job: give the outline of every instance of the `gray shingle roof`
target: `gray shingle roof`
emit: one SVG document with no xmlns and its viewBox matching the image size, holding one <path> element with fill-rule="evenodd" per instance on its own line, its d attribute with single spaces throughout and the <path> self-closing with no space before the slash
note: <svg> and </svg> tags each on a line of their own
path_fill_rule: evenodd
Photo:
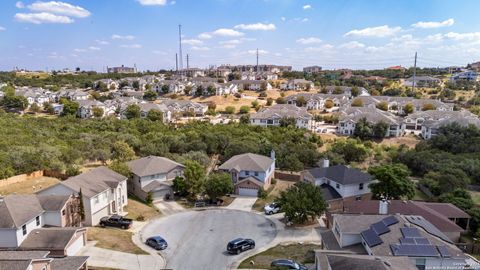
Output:
<svg viewBox="0 0 480 270">
<path fill-rule="evenodd" d="M 294 105 L 286 104 L 278 104 L 273 106 L 261 109 L 258 113 L 251 114 L 250 119 L 280 119 L 286 117 L 292 117 L 296 119 L 312 119 L 312 114 L 308 113 L 306 108 L 298 107 Z"/>
<path fill-rule="evenodd" d="M 45 211 L 58 211 L 62 209 L 70 198 L 70 196 L 62 195 L 37 195 L 37 197 L 42 207 Z"/>
<path fill-rule="evenodd" d="M 358 169 L 350 168 L 344 165 L 337 165 L 333 166 L 324 168 L 320 168 L 320 167 L 308 170 L 311 175 L 316 178 L 320 178 L 324 177 L 343 185 L 353 184 L 360 183 L 368 182 L 372 180 L 372 176 L 370 174 L 363 172 Z"/>
<path fill-rule="evenodd" d="M 51 253 L 48 251 L 0 251 L 0 260 L 12 260 L 35 259 L 39 259 L 46 258 L 49 253 Z"/>
<path fill-rule="evenodd" d="M 26 259 L 24 260 L 6 260 L 4 261 L 0 260 L 0 269 L 11 270 L 28 270 L 31 264 L 31 260 Z"/>
<path fill-rule="evenodd" d="M 120 182 L 127 180 L 128 178 L 115 172 L 104 166 L 101 166 L 79 175 L 68 179 L 58 184 L 64 185 L 78 193 L 81 188 L 83 196 L 92 197 L 108 189 L 116 187 Z"/>
<path fill-rule="evenodd" d="M 35 195 L 10 195 L 3 198 L 3 201 L 0 201 L 0 228 L 20 228 L 24 224 L 37 216 L 41 215 L 44 211 Z"/>
<path fill-rule="evenodd" d="M 327 201 L 341 198 L 341 196 L 334 188 L 327 184 L 322 184 L 320 187 L 322 191 L 323 197 L 323 199 Z"/>
<path fill-rule="evenodd" d="M 267 171 L 270 167 L 274 161 L 274 160 L 268 157 L 256 154 L 251 153 L 242 154 L 238 155 L 232 157 L 224 163 L 218 168 L 221 170 L 227 170 L 229 171 L 234 168 L 238 170 L 249 171 Z"/>
<path fill-rule="evenodd" d="M 70 227 L 53 227 L 51 228 L 44 228 L 36 229 L 30 232 L 25 240 L 20 245 L 20 250 L 64 250 L 72 239 L 76 234 L 87 229 L 82 228 Z"/>
<path fill-rule="evenodd" d="M 184 168 L 184 165 L 171 160 L 167 158 L 155 156 L 148 156 L 143 158 L 142 158 L 128 162 L 127 164 L 131 171 L 136 175 L 141 177 L 146 176 L 160 174 L 165 174 L 169 172 L 178 167 Z"/>
<path fill-rule="evenodd" d="M 67 256 L 69 257 L 59 258 L 55 258 L 50 265 L 51 265 L 51 270 L 77 270 L 81 268 L 86 262 L 89 257 L 87 256 Z"/>
</svg>

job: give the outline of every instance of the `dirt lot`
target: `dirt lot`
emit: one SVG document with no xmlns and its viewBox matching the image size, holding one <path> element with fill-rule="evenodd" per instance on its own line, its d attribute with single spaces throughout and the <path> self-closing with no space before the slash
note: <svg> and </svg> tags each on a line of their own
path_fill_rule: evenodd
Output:
<svg viewBox="0 0 480 270">
<path fill-rule="evenodd" d="M 150 219 L 161 215 L 160 211 L 155 208 L 144 203 L 138 200 L 133 198 L 129 198 L 128 200 L 128 204 L 125 208 L 125 211 L 128 212 L 127 218 L 130 218 L 134 220 L 141 221 Z"/>
<path fill-rule="evenodd" d="M 403 144 L 407 146 L 409 148 L 414 148 L 420 141 L 420 139 L 416 137 L 412 136 L 403 136 L 405 137 L 386 138 L 379 144 L 390 146 L 399 146 Z"/>
<path fill-rule="evenodd" d="M 47 177 L 40 177 L 9 185 L 4 187 L 0 187 L 0 194 L 5 195 L 14 193 L 19 194 L 31 194 L 40 190 L 44 189 L 53 185 L 61 181 L 57 178 Z"/>
<path fill-rule="evenodd" d="M 307 244 L 303 245 L 297 244 L 291 244 L 289 245 L 278 245 L 274 247 L 256 255 L 250 257 L 245 260 L 240 264 L 239 268 L 260 269 L 270 269 L 270 265 L 273 260 L 278 259 L 292 259 L 302 264 L 311 264 L 315 262 L 314 254 L 314 250 L 322 248 L 321 246 L 312 244 Z M 251 261 L 255 262 L 252 266 Z"/>
<path fill-rule="evenodd" d="M 139 254 L 148 254 L 133 243 L 132 238 L 132 232 L 124 230 L 112 228 L 88 227 L 87 237 L 89 241 L 98 241 L 96 247 L 114 250 L 128 253 Z"/>
<path fill-rule="evenodd" d="M 264 199 L 258 198 L 251 209 L 258 211 L 263 211 L 263 207 L 267 204 L 271 203 L 279 196 L 281 191 L 286 190 L 286 189 L 294 184 L 294 182 L 278 180 L 275 181 L 277 181 L 275 185 L 271 189 L 268 193 L 268 195 L 266 199 Z"/>
</svg>

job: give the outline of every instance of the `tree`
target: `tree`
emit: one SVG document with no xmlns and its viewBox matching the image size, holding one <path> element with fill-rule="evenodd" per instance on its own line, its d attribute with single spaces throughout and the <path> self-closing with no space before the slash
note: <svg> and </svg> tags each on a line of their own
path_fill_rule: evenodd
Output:
<svg viewBox="0 0 480 270">
<path fill-rule="evenodd" d="M 349 139 L 345 140 L 341 140 L 337 141 L 334 144 L 333 143 L 329 152 L 335 155 L 340 155 L 345 163 L 356 162 L 361 162 L 365 160 L 368 156 L 368 152 L 365 146 L 354 139 Z"/>
<path fill-rule="evenodd" d="M 276 99 L 276 103 L 279 104 L 286 104 L 286 102 L 285 98 L 281 97 L 279 97 Z"/>
<path fill-rule="evenodd" d="M 141 114 L 140 108 L 138 105 L 134 104 L 129 104 L 131 105 L 128 105 L 124 113 L 124 116 L 128 119 L 140 118 Z"/>
<path fill-rule="evenodd" d="M 278 201 L 282 208 L 288 221 L 298 224 L 303 224 L 310 220 L 314 220 L 324 212 L 327 206 L 327 205 L 323 197 L 321 188 L 305 182 L 298 182 L 284 191 L 281 192 L 280 197 Z"/>
<path fill-rule="evenodd" d="M 188 190 L 190 194 L 194 197 L 204 191 L 204 187 L 206 175 L 205 170 L 198 162 L 194 161 L 187 161 L 185 163 L 184 176 L 187 182 Z"/>
<path fill-rule="evenodd" d="M 364 117 L 363 117 L 355 124 L 354 135 L 355 136 L 363 140 L 366 139 L 371 138 L 373 134 L 373 127 L 371 123 Z"/>
<path fill-rule="evenodd" d="M 373 134 L 372 134 L 374 138 L 380 139 L 385 137 L 389 129 L 389 125 L 386 123 L 382 121 L 379 122 L 373 125 Z"/>
<path fill-rule="evenodd" d="M 82 222 L 85 218 L 85 210 L 83 202 L 83 196 L 82 189 L 80 188 L 78 196 L 79 198 L 79 212 L 81 220 Z"/>
<path fill-rule="evenodd" d="M 121 162 L 125 162 L 133 160 L 136 156 L 135 157 L 135 152 L 132 147 L 128 146 L 130 145 L 124 141 L 117 141 L 113 144 L 112 149 L 112 157 L 113 159 Z"/>
<path fill-rule="evenodd" d="M 382 101 L 380 102 L 376 105 L 377 110 L 378 109 L 384 111 L 388 111 L 388 103 L 384 101 Z"/>
<path fill-rule="evenodd" d="M 160 111 L 156 109 L 151 109 L 147 114 L 147 119 L 148 119 L 152 121 L 158 121 L 163 122 L 163 112 Z"/>
<path fill-rule="evenodd" d="M 362 107 L 364 106 L 363 102 L 360 98 L 356 98 L 352 101 L 351 106 L 354 107 Z"/>
<path fill-rule="evenodd" d="M 76 115 L 79 109 L 79 104 L 75 102 L 67 100 L 68 99 L 61 99 L 60 102 L 63 106 L 62 114 L 63 116 L 72 115 Z"/>
<path fill-rule="evenodd" d="M 198 85 L 196 88 L 196 90 L 195 95 L 198 96 L 202 96 L 204 93 L 205 88 L 201 85 Z"/>
<path fill-rule="evenodd" d="M 78 166 L 73 165 L 69 165 L 71 166 L 68 166 L 65 172 L 65 173 L 68 177 L 72 177 L 80 174 L 81 172 Z"/>
<path fill-rule="evenodd" d="M 104 113 L 104 112 L 103 108 L 99 107 L 95 107 L 91 110 L 93 111 L 93 115 L 95 118 L 99 118 L 103 117 Z"/>
<path fill-rule="evenodd" d="M 225 113 L 228 114 L 234 114 L 235 112 L 235 107 L 231 106 L 227 106 L 226 108 L 225 106 Z"/>
<path fill-rule="evenodd" d="M 52 116 L 55 112 L 55 111 L 52 104 L 47 102 L 45 104 L 44 102 L 43 108 L 48 114 L 52 114 Z"/>
<path fill-rule="evenodd" d="M 266 81 L 262 81 L 260 86 L 260 90 L 263 92 L 267 90 L 268 86 L 268 83 Z"/>
<path fill-rule="evenodd" d="M 433 104 L 429 103 L 427 103 L 422 106 L 422 111 L 435 110 L 436 108 Z"/>
<path fill-rule="evenodd" d="M 40 106 L 39 106 L 35 103 L 34 103 L 30 106 L 29 110 L 34 113 L 36 113 L 40 112 L 41 109 Z"/>
<path fill-rule="evenodd" d="M 250 116 L 247 114 L 243 114 L 245 115 L 241 115 L 239 121 L 242 124 L 249 124 L 250 122 Z"/>
<path fill-rule="evenodd" d="M 255 100 L 251 102 L 252 108 L 256 108 L 259 104 L 260 103 L 256 100 Z"/>
<path fill-rule="evenodd" d="M 296 99 L 296 104 L 298 107 L 302 107 L 306 106 L 307 102 L 304 96 L 301 96 Z"/>
<path fill-rule="evenodd" d="M 405 105 L 404 108 L 404 113 L 408 115 L 409 114 L 413 113 L 414 109 L 414 108 L 413 104 L 409 103 Z"/>
<path fill-rule="evenodd" d="M 267 98 L 266 105 L 267 106 L 271 106 L 273 102 L 273 99 L 271 98 Z M 480 108 L 479 110 L 479 115 L 480 113 Z"/>
<path fill-rule="evenodd" d="M 215 200 L 219 197 L 230 193 L 233 192 L 234 186 L 230 175 L 226 173 L 216 173 L 210 175 L 205 183 L 205 191 L 207 195 L 208 195 L 210 199 Z"/>
<path fill-rule="evenodd" d="M 153 101 L 157 99 L 157 93 L 151 90 L 146 90 L 143 96 L 143 98 L 146 100 Z"/>
<path fill-rule="evenodd" d="M 174 192 L 183 197 L 184 196 L 188 195 L 188 186 L 186 181 L 183 177 L 177 176 L 173 181 L 172 188 Z"/>
<path fill-rule="evenodd" d="M 139 81 L 135 81 L 132 83 L 132 87 L 136 90 L 139 90 L 140 88 L 140 86 Z"/>
<path fill-rule="evenodd" d="M 355 86 L 351 88 L 351 93 L 353 97 L 357 97 L 360 93 L 359 88 L 356 86 Z"/>
<path fill-rule="evenodd" d="M 210 95 L 214 95 L 216 94 L 216 90 L 214 86 L 210 85 L 207 87 L 207 93 Z"/>
<path fill-rule="evenodd" d="M 241 106 L 239 112 L 241 114 L 245 114 L 249 113 L 250 109 L 249 107 L 245 105 L 246 106 Z"/>
<path fill-rule="evenodd" d="M 162 93 L 166 94 L 169 93 L 169 86 L 165 84 L 163 85 L 162 85 L 161 89 Z"/>
<path fill-rule="evenodd" d="M 101 92 L 105 92 L 108 91 L 108 86 L 103 82 L 98 82 L 96 86 L 96 90 Z"/>
<path fill-rule="evenodd" d="M 415 185 L 408 177 L 410 173 L 408 169 L 405 165 L 401 164 L 388 164 L 369 168 L 368 172 L 378 181 L 370 184 L 370 188 L 374 197 L 378 199 L 382 198 L 393 199 L 400 199 L 404 198 L 411 199 L 415 196 Z"/>
<path fill-rule="evenodd" d="M 326 109 L 330 109 L 330 108 L 334 107 L 334 103 L 333 101 L 329 99 L 330 100 L 326 100 L 325 103 L 325 105 L 324 105 Z"/>
<path fill-rule="evenodd" d="M 444 194 L 439 197 L 439 202 L 451 203 L 463 210 L 467 211 L 473 207 L 474 203 L 470 194 L 467 190 L 458 188 L 454 190 L 449 193 Z"/>
<path fill-rule="evenodd" d="M 132 177 L 132 173 L 129 168 L 127 164 L 125 162 L 121 162 L 121 161 L 116 160 L 109 164 L 108 168 L 128 178 L 130 178 Z"/>
<path fill-rule="evenodd" d="M 280 119 L 280 123 L 279 123 L 281 127 L 296 127 L 296 119 L 293 117 L 284 117 Z"/>
</svg>

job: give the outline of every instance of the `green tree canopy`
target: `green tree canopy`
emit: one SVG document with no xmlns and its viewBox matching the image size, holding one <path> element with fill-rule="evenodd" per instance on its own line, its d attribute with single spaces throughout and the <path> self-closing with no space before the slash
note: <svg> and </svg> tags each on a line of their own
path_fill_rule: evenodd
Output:
<svg viewBox="0 0 480 270">
<path fill-rule="evenodd" d="M 135 104 L 130 104 L 132 105 L 128 105 L 124 113 L 125 117 L 128 119 L 140 118 L 141 114 L 140 108 L 139 106 Z"/>
<path fill-rule="evenodd" d="M 187 182 L 188 189 L 189 193 L 193 196 L 195 196 L 199 194 L 204 191 L 204 189 L 206 174 L 205 170 L 198 162 L 194 161 L 187 161 L 186 163 L 185 161 L 185 166 L 184 175 Z"/>
<path fill-rule="evenodd" d="M 374 167 L 370 167 L 368 171 L 374 178 L 377 181 L 370 184 L 370 188 L 374 197 L 378 199 L 382 198 L 393 199 L 400 199 L 404 198 L 411 199 L 415 196 L 415 185 L 408 177 L 410 173 L 408 169 L 405 165 L 401 164 L 388 164 Z"/>
<path fill-rule="evenodd" d="M 205 183 L 205 191 L 209 198 L 214 200 L 219 197 L 233 192 L 233 183 L 230 175 L 226 173 L 216 173 L 210 175 Z"/>
<path fill-rule="evenodd" d="M 285 217 L 290 221 L 297 224 L 303 224 L 310 220 L 313 220 L 322 214 L 325 210 L 327 206 L 322 194 L 321 188 L 304 182 L 298 182 L 285 191 L 282 191 L 278 200 L 282 209 L 285 213 Z"/>
</svg>

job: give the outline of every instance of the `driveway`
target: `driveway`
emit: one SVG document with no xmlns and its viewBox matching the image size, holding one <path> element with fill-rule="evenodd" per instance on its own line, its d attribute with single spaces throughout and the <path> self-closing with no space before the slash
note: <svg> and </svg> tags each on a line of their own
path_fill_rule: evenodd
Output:
<svg viewBox="0 0 480 270">
<path fill-rule="evenodd" d="M 186 211 L 186 209 L 175 201 L 166 201 L 161 200 L 153 202 L 154 206 L 160 210 L 164 215 L 170 215 L 185 211 Z"/>
<path fill-rule="evenodd" d="M 170 246 L 162 253 L 168 263 L 166 268 L 173 269 L 197 269 L 195 270 L 227 269 L 239 259 L 239 256 L 234 256 L 226 254 L 226 246 L 229 241 L 239 237 L 250 238 L 256 240 L 256 249 L 246 252 L 242 255 L 254 254 L 255 250 L 267 245 L 276 238 L 277 230 L 275 224 L 271 221 L 263 216 L 258 214 L 248 212 L 225 209 L 217 209 L 213 210 L 195 211 L 184 212 L 154 220 L 143 228 L 140 236 L 143 241 L 147 238 L 154 235 L 159 235 L 165 238 Z"/>
<path fill-rule="evenodd" d="M 252 208 L 254 204 L 257 199 L 256 197 L 236 197 L 235 199 L 230 205 L 226 206 L 227 209 L 234 210 L 248 211 L 248 212 L 252 211 Z"/>
</svg>

